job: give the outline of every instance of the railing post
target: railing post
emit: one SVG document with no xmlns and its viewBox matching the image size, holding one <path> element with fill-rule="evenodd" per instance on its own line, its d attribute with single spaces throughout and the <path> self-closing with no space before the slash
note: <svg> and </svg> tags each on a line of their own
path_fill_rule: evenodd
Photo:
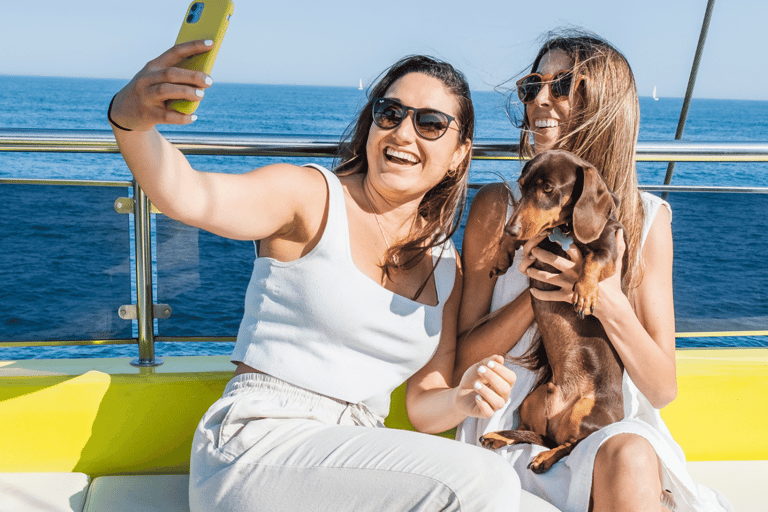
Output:
<svg viewBox="0 0 768 512">
<path fill-rule="evenodd" d="M 711 14 L 714 6 L 715 0 L 708 0 L 704 18 L 698 42 L 683 104 L 675 136 L 675 140 L 680 140 L 682 137 L 688 114 L 689 107 L 695 84 L 700 62 L 710 23 Z M 672 180 L 675 165 L 675 161 L 669 161 L 668 167 L 663 185 L 670 185 Z M 667 199 L 668 193 L 663 191 L 662 199 Z"/>
<path fill-rule="evenodd" d="M 150 204 L 148 198 L 135 179 L 133 183 L 134 193 L 134 212 L 137 296 L 136 314 L 138 326 L 138 335 L 139 357 L 132 360 L 131 365 L 142 367 L 155 366 L 162 364 L 162 360 L 155 357 L 154 346 L 153 284 L 151 250 L 151 231 Z"/>
</svg>

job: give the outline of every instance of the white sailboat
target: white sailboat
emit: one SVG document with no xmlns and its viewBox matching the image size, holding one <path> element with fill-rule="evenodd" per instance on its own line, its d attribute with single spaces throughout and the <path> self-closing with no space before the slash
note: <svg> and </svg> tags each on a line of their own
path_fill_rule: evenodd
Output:
<svg viewBox="0 0 768 512">
<path fill-rule="evenodd" d="M 363 90 L 363 86 L 362 79 L 360 79 L 359 82 L 358 90 Z"/>
<path fill-rule="evenodd" d="M 652 95 L 654 100 L 658 101 L 659 99 L 659 97 L 657 95 L 657 88 L 655 85 L 653 89 L 653 93 Z"/>
</svg>

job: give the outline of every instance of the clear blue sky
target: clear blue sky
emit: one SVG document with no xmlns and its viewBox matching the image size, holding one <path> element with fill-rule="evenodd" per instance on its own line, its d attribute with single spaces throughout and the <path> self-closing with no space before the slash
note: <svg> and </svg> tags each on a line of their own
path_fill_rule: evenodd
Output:
<svg viewBox="0 0 768 512">
<path fill-rule="evenodd" d="M 466 73 L 474 90 L 487 90 L 522 71 L 534 56 L 541 33 L 560 26 L 580 26 L 600 34 L 619 48 L 628 58 L 634 70 L 641 96 L 650 96 L 655 84 L 661 97 L 684 97 L 707 0 L 580 1 L 566 0 L 447 0 L 443 1 L 399 0 L 372 2 L 364 0 L 235 0 L 235 12 L 212 75 L 216 81 L 277 84 L 356 85 L 361 78 L 367 86 L 381 71 L 403 55 L 423 52 L 447 60 Z M 0 57 L 0 74 L 128 78 L 174 42 L 189 0 L 3 0 L 0 15 L 0 39 L 5 47 Z M 717 0 L 694 94 L 697 98 L 768 99 L 768 71 L 764 50 L 768 4 L 765 0 Z"/>
</svg>

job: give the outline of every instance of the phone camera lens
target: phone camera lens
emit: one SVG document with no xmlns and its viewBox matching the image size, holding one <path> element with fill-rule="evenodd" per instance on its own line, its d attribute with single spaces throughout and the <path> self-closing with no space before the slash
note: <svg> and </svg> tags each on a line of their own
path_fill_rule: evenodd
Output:
<svg viewBox="0 0 768 512">
<path fill-rule="evenodd" d="M 196 3 L 194 4 L 193 4 L 190 10 L 193 12 L 197 10 L 200 6 L 200 3 Z"/>
<path fill-rule="evenodd" d="M 187 17 L 187 23 L 192 23 L 194 20 L 194 16 L 195 15 L 191 14 Z"/>
</svg>

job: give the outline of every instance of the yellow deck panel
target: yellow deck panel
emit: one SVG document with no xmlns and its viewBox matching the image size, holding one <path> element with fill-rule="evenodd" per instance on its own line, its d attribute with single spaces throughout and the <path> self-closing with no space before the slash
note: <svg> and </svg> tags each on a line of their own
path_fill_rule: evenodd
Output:
<svg viewBox="0 0 768 512">
<path fill-rule="evenodd" d="M 0 420 L 4 428 L 0 439 L 0 471 L 79 471 L 93 476 L 127 473 L 182 473 L 188 470 L 191 441 L 195 426 L 205 411 L 221 394 L 234 369 L 227 356 L 203 356 L 199 357 L 167 357 L 164 364 L 152 370 L 131 367 L 128 358 L 58 360 L 0 361 Z M 764 434 L 768 418 L 768 349 L 678 350 L 678 398 L 661 413 L 689 460 L 768 460 L 768 438 Z M 391 427 L 410 428 L 404 409 L 404 390 L 402 386 L 393 395 L 393 406 L 386 424 Z"/>
</svg>

